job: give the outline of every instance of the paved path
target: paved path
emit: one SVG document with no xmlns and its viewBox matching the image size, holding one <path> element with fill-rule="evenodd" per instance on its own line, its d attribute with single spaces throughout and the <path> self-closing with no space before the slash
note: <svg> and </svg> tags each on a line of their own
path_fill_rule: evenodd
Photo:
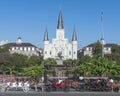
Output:
<svg viewBox="0 0 120 96">
<path fill-rule="evenodd" d="M 8 91 L 10 92 L 0 93 L 0 96 L 120 96 L 120 93 L 108 92 L 33 92 L 35 91 L 25 93 L 21 91 Z"/>
</svg>

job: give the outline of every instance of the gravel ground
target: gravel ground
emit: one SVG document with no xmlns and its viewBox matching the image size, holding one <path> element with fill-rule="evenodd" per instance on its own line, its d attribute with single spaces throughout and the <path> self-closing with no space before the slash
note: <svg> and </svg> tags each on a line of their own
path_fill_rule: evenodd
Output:
<svg viewBox="0 0 120 96">
<path fill-rule="evenodd" d="M 0 96 L 120 96 L 120 93 L 110 92 L 38 92 L 32 91 L 25 93 L 21 91 L 8 91 L 10 92 L 0 93 Z"/>
</svg>

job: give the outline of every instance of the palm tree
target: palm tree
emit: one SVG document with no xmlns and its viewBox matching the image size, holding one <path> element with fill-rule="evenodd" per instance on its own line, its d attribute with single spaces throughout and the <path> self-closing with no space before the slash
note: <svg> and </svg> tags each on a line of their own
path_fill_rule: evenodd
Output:
<svg viewBox="0 0 120 96">
<path fill-rule="evenodd" d="M 112 61 L 113 60 L 109 60 L 106 58 L 99 57 L 93 60 L 94 67 L 93 70 L 93 72 L 94 75 L 98 75 L 98 74 L 102 76 L 105 76 L 116 75 L 120 72 L 119 69 L 120 71 L 120 66 L 117 65 L 116 62 Z"/>
<path fill-rule="evenodd" d="M 88 76 L 92 75 L 93 65 L 91 62 L 86 62 L 80 65 L 76 68 L 77 73 L 79 73 L 79 74 L 84 76 Z"/>
<path fill-rule="evenodd" d="M 30 76 L 36 80 L 39 80 L 37 79 L 41 76 L 43 76 L 44 71 L 44 67 L 40 66 L 36 66 L 38 65 L 27 68 L 24 68 L 22 72 L 21 71 L 20 75 L 29 76 Z"/>
<path fill-rule="evenodd" d="M 103 76 L 107 76 L 118 75 L 120 72 L 120 65 L 119 65 L 114 61 L 107 59 L 108 58 L 96 57 L 98 58 L 93 58 L 91 61 L 82 63 L 82 64 L 77 67 L 76 71 L 81 75 L 88 76 L 88 75 L 93 76 L 98 76 L 96 75 Z"/>
<path fill-rule="evenodd" d="M 105 61 L 106 63 L 104 65 L 104 76 L 109 76 L 118 75 L 120 72 L 120 66 L 115 63 L 117 62 L 110 60 L 106 59 Z"/>
<path fill-rule="evenodd" d="M 7 73 L 11 75 L 14 75 L 18 72 L 16 71 L 14 66 L 11 67 L 6 67 L 5 69 L 5 73 Z"/>
<path fill-rule="evenodd" d="M 34 84 L 36 92 L 37 90 L 37 84 L 38 80 L 42 75 L 43 77 L 44 69 L 42 66 L 36 66 L 38 65 L 27 68 L 24 68 L 23 73 L 22 71 L 21 75 L 28 76 L 29 76 L 35 80 Z"/>
</svg>

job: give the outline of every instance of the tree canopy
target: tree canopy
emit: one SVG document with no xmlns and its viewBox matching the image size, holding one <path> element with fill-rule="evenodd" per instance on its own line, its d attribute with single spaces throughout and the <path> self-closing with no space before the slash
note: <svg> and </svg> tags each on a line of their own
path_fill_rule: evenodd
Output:
<svg viewBox="0 0 120 96">
<path fill-rule="evenodd" d="M 82 64 L 78 66 L 76 70 L 80 75 L 89 76 L 98 76 L 96 75 L 103 76 L 108 76 L 119 75 L 120 71 L 120 66 L 117 65 L 115 61 L 109 60 L 108 58 L 96 57 L 98 58 L 94 58 L 87 62 L 83 62 Z"/>
<path fill-rule="evenodd" d="M 53 58 L 49 58 L 44 60 L 43 60 L 42 64 L 45 65 L 50 66 L 58 64 L 57 63 L 55 59 Z"/>
</svg>

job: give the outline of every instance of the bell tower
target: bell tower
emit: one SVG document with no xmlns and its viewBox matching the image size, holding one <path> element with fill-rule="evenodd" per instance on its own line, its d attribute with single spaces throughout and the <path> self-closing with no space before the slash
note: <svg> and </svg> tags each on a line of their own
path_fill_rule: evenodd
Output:
<svg viewBox="0 0 120 96">
<path fill-rule="evenodd" d="M 57 27 L 56 36 L 57 39 L 62 39 L 60 40 L 64 39 L 64 28 L 62 16 L 62 12 L 61 9 L 59 14 Z"/>
</svg>

